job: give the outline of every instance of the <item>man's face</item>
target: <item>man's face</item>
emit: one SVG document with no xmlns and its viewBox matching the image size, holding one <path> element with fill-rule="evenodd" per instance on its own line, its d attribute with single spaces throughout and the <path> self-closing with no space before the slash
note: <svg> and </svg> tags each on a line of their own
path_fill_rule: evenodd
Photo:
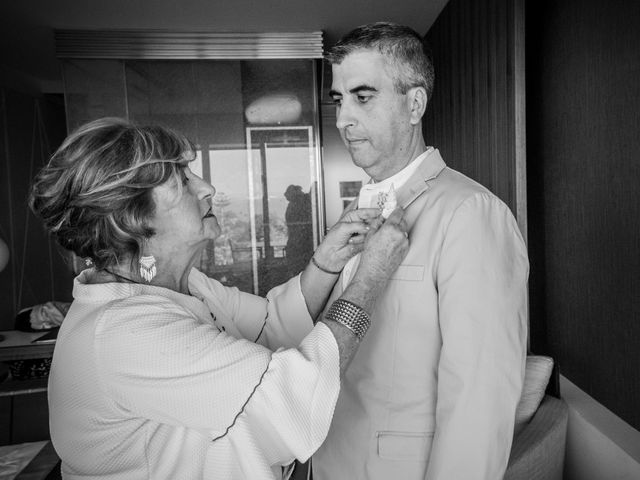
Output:
<svg viewBox="0 0 640 480">
<path fill-rule="evenodd" d="M 384 56 L 375 50 L 363 49 L 347 55 L 341 63 L 332 65 L 333 78 L 331 95 L 336 105 L 337 127 L 354 163 L 365 170 L 374 180 L 378 181 L 389 177 L 405 166 L 412 158 L 412 137 L 414 129 L 410 121 L 411 106 L 408 96 L 397 92 L 390 74 L 391 67 Z"/>
</svg>

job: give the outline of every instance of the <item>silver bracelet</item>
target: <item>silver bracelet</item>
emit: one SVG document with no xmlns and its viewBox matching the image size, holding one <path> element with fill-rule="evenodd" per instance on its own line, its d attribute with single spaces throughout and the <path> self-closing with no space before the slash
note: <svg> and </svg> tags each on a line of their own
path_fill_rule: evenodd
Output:
<svg viewBox="0 0 640 480">
<path fill-rule="evenodd" d="M 332 271 L 325 268 L 319 265 L 314 256 L 312 256 L 311 259 L 311 263 L 318 269 L 325 273 L 333 275 L 338 275 L 340 274 L 342 270 L 338 271 Z"/>
<path fill-rule="evenodd" d="M 325 317 L 328 320 L 333 320 L 347 328 L 353 332 L 360 342 L 363 339 L 370 325 L 370 318 L 366 311 L 357 305 L 347 300 L 337 299 L 330 307 Z"/>
</svg>

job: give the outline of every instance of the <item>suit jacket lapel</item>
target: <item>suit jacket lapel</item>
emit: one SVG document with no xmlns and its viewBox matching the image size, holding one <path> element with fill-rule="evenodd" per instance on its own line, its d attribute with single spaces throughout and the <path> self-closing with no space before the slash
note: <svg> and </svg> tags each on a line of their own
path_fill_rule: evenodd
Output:
<svg viewBox="0 0 640 480">
<path fill-rule="evenodd" d="M 429 189 L 429 181 L 437 177 L 444 169 L 446 165 L 438 150 L 434 149 L 423 161 L 416 171 L 396 193 L 398 202 L 401 207 L 405 209 L 423 193 Z"/>
</svg>

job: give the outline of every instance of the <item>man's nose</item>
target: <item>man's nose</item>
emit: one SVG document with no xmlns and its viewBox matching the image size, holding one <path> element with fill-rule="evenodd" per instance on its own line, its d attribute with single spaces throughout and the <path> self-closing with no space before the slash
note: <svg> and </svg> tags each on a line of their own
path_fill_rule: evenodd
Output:
<svg viewBox="0 0 640 480">
<path fill-rule="evenodd" d="M 344 102 L 336 107 L 336 125 L 338 129 L 342 129 L 346 128 L 355 124 L 355 119 L 352 110 L 346 102 Z"/>
</svg>

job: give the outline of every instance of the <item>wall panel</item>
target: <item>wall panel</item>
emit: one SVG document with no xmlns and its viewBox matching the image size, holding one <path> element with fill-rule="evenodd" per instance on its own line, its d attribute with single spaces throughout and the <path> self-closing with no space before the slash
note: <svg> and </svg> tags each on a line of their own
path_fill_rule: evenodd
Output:
<svg viewBox="0 0 640 480">
<path fill-rule="evenodd" d="M 36 97 L 4 88 L 0 90 L 0 207 L 0 234 L 10 248 L 10 262 L 0 274 L 0 329 L 13 329 L 15 316 L 20 309 L 51 300 L 71 300 L 72 276 L 60 251 L 48 237 L 39 222 L 30 211 L 27 204 L 29 186 L 34 174 L 47 160 L 50 154 L 64 138 L 65 130 L 64 110 L 61 97 Z"/>
<path fill-rule="evenodd" d="M 633 0 L 606 2 L 594 0 L 562 0 L 529 3 L 527 12 L 528 158 L 530 224 L 532 348 L 552 354 L 559 361 L 561 372 L 576 385 L 633 426 L 640 430 L 640 160 L 640 2 Z"/>
<path fill-rule="evenodd" d="M 501 0 L 450 0 L 426 36 L 432 47 L 436 74 L 436 84 L 433 98 L 427 110 L 424 123 L 425 138 L 428 144 L 439 148 L 446 162 L 451 166 L 483 184 L 505 201 L 516 215 L 522 232 L 526 235 L 526 200 L 525 183 L 518 177 L 524 175 L 526 161 L 524 149 L 518 147 L 524 137 L 524 125 L 517 113 L 517 106 L 524 107 L 518 100 L 524 93 L 522 80 L 524 75 L 522 59 L 517 56 L 523 54 L 521 39 L 523 32 L 519 18 L 523 14 L 522 2 Z"/>
</svg>

